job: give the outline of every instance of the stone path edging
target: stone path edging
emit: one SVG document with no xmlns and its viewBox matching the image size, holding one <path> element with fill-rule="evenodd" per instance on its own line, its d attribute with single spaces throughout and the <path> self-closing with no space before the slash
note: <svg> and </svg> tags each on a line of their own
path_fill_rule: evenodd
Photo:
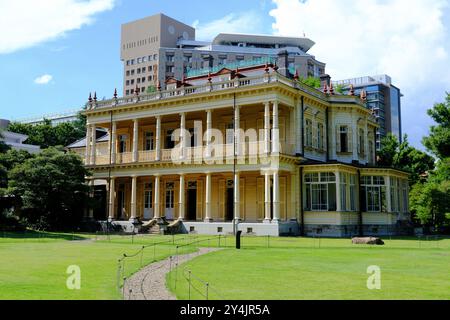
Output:
<svg viewBox="0 0 450 320">
<path fill-rule="evenodd" d="M 173 294 L 169 292 L 166 286 L 166 275 L 170 270 L 170 257 L 167 259 L 153 263 L 145 267 L 127 279 L 124 288 L 124 300 L 176 300 L 176 298 Z M 172 258 L 172 270 L 175 263 L 181 264 L 202 255 L 219 250 L 216 248 L 199 248 L 199 251 L 192 253 L 183 255 L 179 255 Z"/>
</svg>

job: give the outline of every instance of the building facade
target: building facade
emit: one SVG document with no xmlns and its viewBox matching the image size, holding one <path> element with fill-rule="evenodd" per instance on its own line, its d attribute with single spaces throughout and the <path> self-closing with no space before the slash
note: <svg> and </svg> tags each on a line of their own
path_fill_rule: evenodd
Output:
<svg viewBox="0 0 450 320">
<path fill-rule="evenodd" d="M 248 234 L 265 235 L 316 235 L 336 237 L 364 234 L 369 235 L 398 234 L 409 221 L 408 206 L 408 177 L 406 173 L 391 169 L 375 167 L 375 134 L 378 126 L 365 101 L 354 95 L 336 95 L 311 88 L 281 74 L 275 65 L 259 65 L 236 70 L 223 69 L 216 73 L 179 80 L 168 80 L 167 89 L 148 94 L 102 101 L 91 100 L 87 106 L 87 141 L 70 148 L 85 159 L 86 165 L 94 174 L 88 178 L 90 185 L 104 184 L 107 203 L 103 218 L 118 223 L 136 223 L 164 217 L 168 221 L 179 221 L 184 231 L 202 234 L 229 234 L 236 228 Z M 110 132 L 107 138 L 92 138 L 98 127 Z"/>
<path fill-rule="evenodd" d="M 61 123 L 67 123 L 74 122 L 78 120 L 78 114 L 82 109 L 81 107 L 78 109 L 64 112 L 44 115 L 42 116 L 32 117 L 14 120 L 17 122 L 25 124 L 29 124 L 34 125 L 43 124 L 47 119 L 54 126 L 55 126 Z"/>
<path fill-rule="evenodd" d="M 159 14 L 122 25 L 121 42 L 121 59 L 124 64 L 123 85 L 123 96 L 132 95 L 137 88 L 142 93 L 153 90 L 160 85 L 164 89 L 168 78 L 174 77 L 180 79 L 210 72 L 216 72 L 225 67 L 233 69 L 237 67 L 243 67 L 256 61 L 265 62 L 276 58 L 280 50 L 286 50 L 289 54 L 288 69 L 298 71 L 301 77 L 313 76 L 317 77 L 325 72 L 325 64 L 318 61 L 311 55 L 307 53 L 314 44 L 312 40 L 305 38 L 299 38 L 233 34 L 220 34 L 209 42 L 195 40 L 195 29 L 189 26 L 162 14 Z"/>
<path fill-rule="evenodd" d="M 396 136 L 401 143 L 402 139 L 401 108 L 401 97 L 403 96 L 398 88 L 392 84 L 392 79 L 387 75 L 379 75 L 375 76 L 369 76 L 333 82 L 336 85 L 344 85 L 344 93 L 348 93 L 350 89 L 350 84 L 357 95 L 364 89 L 367 93 L 367 107 L 372 110 L 373 110 L 379 124 L 377 132 L 376 146 L 379 151 L 381 147 L 381 141 L 386 135 L 390 133 Z"/>
<path fill-rule="evenodd" d="M 40 147 L 23 143 L 28 139 L 27 135 L 7 131 L 10 121 L 4 119 L 0 119 L 0 139 L 7 145 L 13 149 L 18 150 L 23 150 L 33 154 L 40 152 Z"/>
</svg>

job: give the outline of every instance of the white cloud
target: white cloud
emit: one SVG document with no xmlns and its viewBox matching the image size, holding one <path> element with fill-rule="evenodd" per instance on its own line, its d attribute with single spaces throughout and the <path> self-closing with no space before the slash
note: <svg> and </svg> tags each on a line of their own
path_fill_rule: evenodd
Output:
<svg viewBox="0 0 450 320">
<path fill-rule="evenodd" d="M 90 0 L 86 1 L 72 0 L 16 0 L 12 1 L 8 0 L 0 0 L 0 32 L 2 35 L 0 38 L 0 54 L 10 53 L 22 49 L 31 47 L 43 42 L 63 36 L 66 32 L 80 28 L 84 25 L 92 23 L 94 15 L 113 8 L 115 0 Z"/>
<path fill-rule="evenodd" d="M 352 0 L 272 0 L 277 7 L 269 13 L 275 20 L 273 26 L 274 34 L 300 36 L 304 33 L 317 43 L 310 52 L 319 60 L 327 63 L 327 71 L 335 80 L 360 76 L 385 73 L 391 75 L 395 84 L 400 87 L 405 95 L 403 102 L 403 121 L 404 133 L 410 134 L 411 140 L 418 147 L 422 133 L 413 128 L 426 128 L 431 122 L 425 113 L 426 109 L 432 106 L 436 99 L 443 99 L 445 90 L 449 90 L 450 76 L 449 67 L 450 37 L 448 31 L 450 24 L 447 11 L 450 5 L 450 0 L 366 0 L 362 1 Z"/>
<path fill-rule="evenodd" d="M 34 81 L 35 84 L 44 85 L 50 83 L 50 82 L 53 78 L 53 76 L 48 74 L 46 74 L 36 78 Z"/>
<path fill-rule="evenodd" d="M 228 14 L 222 18 L 205 23 L 201 23 L 198 19 L 192 25 L 196 30 L 196 38 L 199 40 L 210 41 L 217 35 L 220 33 L 258 33 L 258 30 L 261 30 L 263 21 L 260 15 L 254 12 L 238 13 L 232 13 Z"/>
</svg>

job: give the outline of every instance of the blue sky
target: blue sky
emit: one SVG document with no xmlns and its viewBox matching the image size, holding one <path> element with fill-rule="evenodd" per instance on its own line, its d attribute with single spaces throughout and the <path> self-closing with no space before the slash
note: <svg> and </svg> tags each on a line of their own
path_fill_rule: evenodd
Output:
<svg viewBox="0 0 450 320">
<path fill-rule="evenodd" d="M 0 106 L 0 118 L 18 119 L 66 111 L 79 108 L 86 100 L 90 91 L 97 91 L 99 98 L 112 96 L 115 87 L 122 88 L 122 64 L 119 57 L 120 35 L 120 24 L 160 12 L 197 27 L 197 38 L 209 39 L 219 32 L 242 32 L 302 36 L 304 32 L 318 44 L 311 51 L 319 61 L 327 62 L 327 72 L 335 79 L 382 73 L 389 73 L 405 95 L 403 102 L 403 126 L 413 145 L 420 146 L 421 137 L 426 134 L 431 121 L 426 117 L 426 109 L 439 100 L 443 100 L 445 90 L 450 91 L 450 38 L 448 30 L 450 26 L 449 0 L 367 0 L 363 1 L 345 0 L 229 0 L 225 2 L 201 0 L 191 0 L 188 7 L 185 1 L 113 0 L 14 0 L 0 0 L 0 93 L 4 101 Z M 29 15 L 23 13 L 22 7 L 27 7 Z M 11 23 L 18 27 L 10 28 Z"/>
</svg>

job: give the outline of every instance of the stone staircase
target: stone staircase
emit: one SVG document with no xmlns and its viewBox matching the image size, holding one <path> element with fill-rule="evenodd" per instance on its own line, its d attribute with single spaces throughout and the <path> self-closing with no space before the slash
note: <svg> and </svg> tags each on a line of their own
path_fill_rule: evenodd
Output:
<svg viewBox="0 0 450 320">
<path fill-rule="evenodd" d="M 148 234 L 156 235 L 160 235 L 161 233 L 160 226 L 157 224 L 153 225 L 150 229 L 149 227 Z"/>
</svg>

